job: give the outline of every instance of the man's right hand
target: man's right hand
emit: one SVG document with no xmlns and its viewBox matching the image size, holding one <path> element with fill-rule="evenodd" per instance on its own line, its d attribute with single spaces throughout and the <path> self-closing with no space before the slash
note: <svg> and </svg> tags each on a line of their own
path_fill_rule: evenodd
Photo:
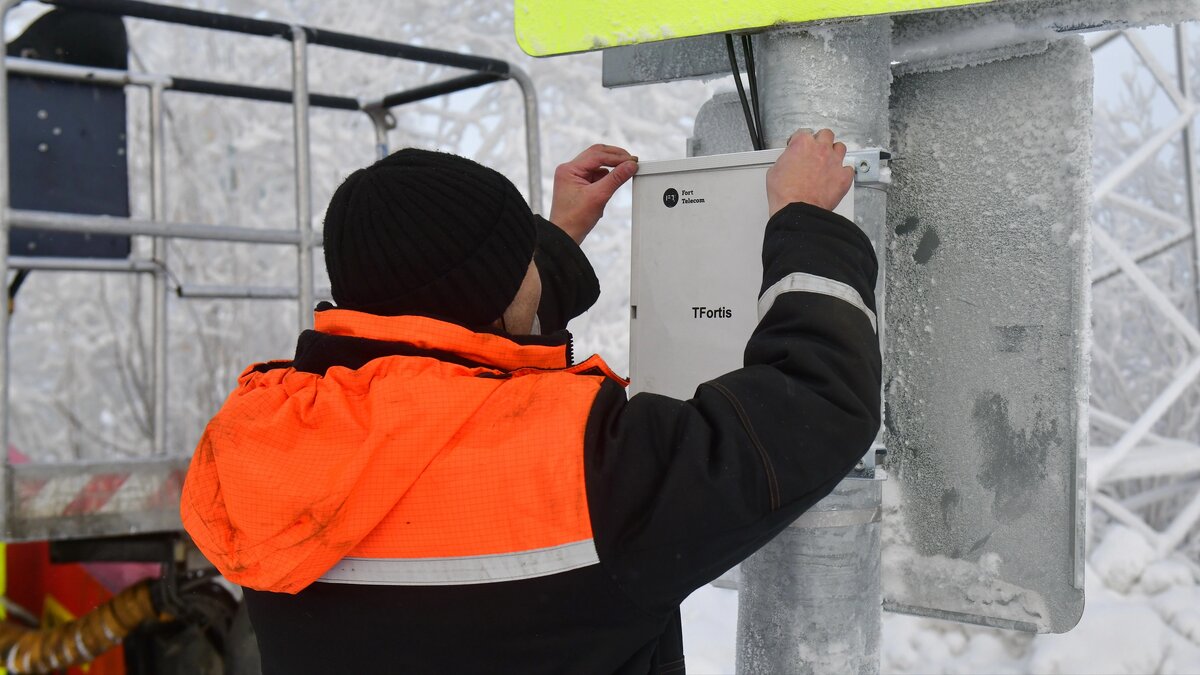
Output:
<svg viewBox="0 0 1200 675">
<path fill-rule="evenodd" d="M 800 129 L 790 137 L 786 149 L 767 172 L 766 183 L 770 217 L 792 202 L 802 202 L 832 211 L 843 199 L 853 183 L 855 172 L 854 167 L 844 167 L 843 163 L 847 150 L 843 143 L 837 142 L 831 129 L 823 129 L 815 134 L 806 129 Z"/>
<path fill-rule="evenodd" d="M 581 244 L 596 225 L 604 212 L 605 207 L 616 191 L 637 172 L 637 158 L 622 148 L 607 145 L 597 144 L 586 149 L 572 160 L 558 166 L 555 173 L 551 210 L 549 220 L 569 235 L 577 244 Z"/>
</svg>

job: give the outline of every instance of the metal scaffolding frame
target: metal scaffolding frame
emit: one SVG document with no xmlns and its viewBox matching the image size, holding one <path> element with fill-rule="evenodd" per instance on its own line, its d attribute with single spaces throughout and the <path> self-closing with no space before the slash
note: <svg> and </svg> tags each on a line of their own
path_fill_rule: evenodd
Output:
<svg viewBox="0 0 1200 675">
<path fill-rule="evenodd" d="M 1093 227 L 1093 245 L 1111 260 L 1111 264 L 1092 272 L 1093 287 L 1123 275 L 1132 283 L 1143 298 L 1189 346 L 1193 357 L 1176 370 L 1172 380 L 1143 408 L 1135 420 L 1125 420 L 1092 404 L 1089 417 L 1093 427 L 1120 435 L 1111 446 L 1092 446 L 1089 461 L 1089 496 L 1094 507 L 1141 534 L 1161 557 L 1180 549 L 1200 524 L 1200 439 L 1170 439 L 1151 431 L 1180 399 L 1200 383 L 1200 329 L 1175 303 L 1164 289 L 1149 276 L 1141 265 L 1188 245 L 1194 274 L 1200 274 L 1200 197 L 1198 187 L 1196 120 L 1200 107 L 1191 86 L 1193 67 L 1188 55 L 1189 25 L 1175 25 L 1175 75 L 1159 60 L 1139 31 L 1113 31 L 1091 42 L 1093 52 L 1124 39 L 1176 109 L 1173 118 L 1105 176 L 1098 176 L 1094 188 L 1094 212 L 1112 208 L 1176 230 L 1174 235 L 1136 251 L 1129 250 L 1099 225 Z M 1186 187 L 1186 219 L 1117 193 L 1118 189 L 1171 143 L 1180 143 Z M 1114 487 L 1135 479 L 1189 476 L 1193 478 L 1142 492 L 1122 500 Z M 1182 499 L 1182 505 L 1164 528 L 1154 528 L 1138 510 L 1167 499 Z M 1098 332 L 1117 327 L 1097 326 Z M 1200 572 L 1196 560 L 1190 563 Z"/>
<path fill-rule="evenodd" d="M 70 65 L 10 57 L 0 60 L 0 279 L 16 268 L 62 271 L 143 273 L 153 276 L 150 388 L 152 455 L 143 459 L 120 462 L 77 462 L 49 465 L 10 465 L 6 454 L 0 457 L 0 541 L 128 534 L 178 528 L 178 493 L 188 458 L 167 452 L 167 351 L 169 296 L 167 242 L 174 238 L 295 247 L 298 259 L 295 288 L 177 285 L 178 297 L 235 300 L 296 299 L 301 330 L 311 328 L 316 297 L 329 293 L 314 286 L 313 249 L 321 245 L 312 228 L 312 194 L 309 141 L 310 108 L 363 112 L 371 119 L 377 156 L 388 153 L 387 133 L 395 124 L 389 110 L 397 106 L 505 80 L 514 80 L 522 92 L 530 204 L 539 211 L 542 199 L 537 101 L 533 83 L 525 72 L 503 60 L 421 47 L 271 21 L 129 0 L 41 0 L 43 4 L 198 28 L 285 39 L 290 45 L 292 83 L 291 90 Z M 149 93 L 150 220 L 11 209 L 9 175 L 8 77 L 10 73 L 119 88 L 138 87 Z M 164 96 L 166 92 L 181 92 L 292 105 L 296 216 L 293 230 L 167 222 Z M 467 70 L 468 74 L 372 99 L 309 92 L 308 57 L 312 45 Z M 11 228 L 149 237 L 152 243 L 151 258 L 101 261 L 6 256 Z M 8 312 L 0 312 L 0 448 L 8 447 L 10 387 Z M 77 509 L 78 497 L 97 481 L 121 486 L 111 499 L 93 513 Z M 27 0 L 0 0 L 0 21 L 6 20 L 9 10 Z"/>
</svg>

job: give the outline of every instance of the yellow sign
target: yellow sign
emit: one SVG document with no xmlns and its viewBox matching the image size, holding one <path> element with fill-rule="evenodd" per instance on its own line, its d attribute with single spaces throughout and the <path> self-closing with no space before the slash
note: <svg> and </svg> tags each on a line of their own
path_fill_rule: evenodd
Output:
<svg viewBox="0 0 1200 675">
<path fill-rule="evenodd" d="M 796 24 L 835 19 L 909 12 L 988 3 L 995 0 L 762 0 L 747 2 L 735 0 L 514 0 L 516 38 L 522 49 L 531 56 L 549 56 L 700 35 L 752 30 L 783 24 Z"/>
</svg>

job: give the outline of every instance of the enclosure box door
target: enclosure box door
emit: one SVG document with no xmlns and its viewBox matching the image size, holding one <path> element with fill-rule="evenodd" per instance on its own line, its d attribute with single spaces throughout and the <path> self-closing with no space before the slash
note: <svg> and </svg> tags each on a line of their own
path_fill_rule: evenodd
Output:
<svg viewBox="0 0 1200 675">
<path fill-rule="evenodd" d="M 768 217 L 764 174 L 782 150 L 772 150 L 642 163 L 633 183 L 633 218 L 630 367 L 633 377 L 631 392 L 653 392 L 683 399 L 691 398 L 697 385 L 742 366 L 742 352 L 758 320 L 758 296 L 762 279 L 762 241 Z M 853 220 L 853 197 L 849 194 L 836 211 Z"/>
</svg>

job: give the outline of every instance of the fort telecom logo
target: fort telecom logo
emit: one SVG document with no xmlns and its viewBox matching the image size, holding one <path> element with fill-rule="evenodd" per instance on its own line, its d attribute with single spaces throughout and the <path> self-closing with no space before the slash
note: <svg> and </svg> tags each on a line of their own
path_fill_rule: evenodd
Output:
<svg viewBox="0 0 1200 675">
<path fill-rule="evenodd" d="M 663 202 L 666 207 L 671 208 L 675 207 L 679 201 L 679 194 L 677 190 L 673 188 L 668 188 L 663 195 Z"/>
</svg>

